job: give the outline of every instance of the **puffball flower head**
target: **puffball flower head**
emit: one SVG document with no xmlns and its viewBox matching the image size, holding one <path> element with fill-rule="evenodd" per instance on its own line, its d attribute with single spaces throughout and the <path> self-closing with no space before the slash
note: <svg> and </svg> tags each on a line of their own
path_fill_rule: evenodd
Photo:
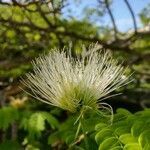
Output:
<svg viewBox="0 0 150 150">
<path fill-rule="evenodd" d="M 56 50 L 51 52 L 47 55 L 42 56 L 33 61 L 33 72 L 27 74 L 27 80 L 22 81 L 32 92 L 32 96 L 37 99 L 48 104 L 62 108 L 71 112 L 75 112 L 84 106 L 88 106 L 92 109 L 97 109 L 100 102 L 105 97 L 110 93 L 116 89 L 128 83 L 128 79 L 124 75 L 126 69 L 119 65 L 117 61 L 113 59 L 111 53 L 108 51 L 103 52 L 99 50 L 99 45 L 90 45 L 88 51 L 84 51 L 79 58 L 72 58 L 71 54 L 67 54 L 63 49 L 62 52 Z"/>
</svg>

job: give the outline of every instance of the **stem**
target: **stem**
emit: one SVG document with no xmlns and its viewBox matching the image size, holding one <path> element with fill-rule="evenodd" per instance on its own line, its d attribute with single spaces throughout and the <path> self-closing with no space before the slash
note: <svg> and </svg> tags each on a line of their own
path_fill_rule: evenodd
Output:
<svg viewBox="0 0 150 150">
<path fill-rule="evenodd" d="M 83 109 L 82 109 L 80 114 L 76 121 L 75 120 L 75 125 L 79 120 L 79 122 L 75 136 L 75 142 L 70 145 L 70 147 L 71 147 L 76 144 L 77 141 L 76 141 L 78 137 L 80 130 L 81 129 L 84 136 L 85 148 L 88 149 L 89 149 L 87 137 L 86 132 L 84 129 L 83 123 L 84 117 L 85 108 Z"/>
<path fill-rule="evenodd" d="M 75 141 L 77 139 L 81 126 L 81 122 L 79 122 L 77 130 L 75 136 Z"/>
<path fill-rule="evenodd" d="M 80 119 L 81 119 L 83 114 L 83 110 L 81 110 L 81 112 L 79 116 L 75 122 L 74 125 L 79 121 L 79 122 L 75 136 L 75 141 L 77 138 L 81 127 L 81 123 Z"/>
<path fill-rule="evenodd" d="M 84 137 L 85 147 L 87 149 L 89 149 L 87 137 L 86 133 L 84 129 L 83 123 L 84 117 L 84 113 L 81 118 L 81 126 Z"/>
<path fill-rule="evenodd" d="M 16 122 L 14 122 L 13 124 L 12 122 L 11 128 L 12 126 L 11 131 L 12 129 L 11 133 L 11 137 L 12 141 L 15 141 L 17 138 L 17 131 L 18 127 Z"/>
</svg>

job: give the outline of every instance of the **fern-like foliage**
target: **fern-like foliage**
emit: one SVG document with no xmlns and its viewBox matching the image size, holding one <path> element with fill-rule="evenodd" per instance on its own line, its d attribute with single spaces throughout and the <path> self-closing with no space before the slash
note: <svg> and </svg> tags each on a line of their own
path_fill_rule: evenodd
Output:
<svg viewBox="0 0 150 150">
<path fill-rule="evenodd" d="M 34 114 L 33 112 L 29 118 L 24 118 L 22 122 L 22 127 L 26 130 L 28 131 L 29 135 L 30 138 L 34 138 L 36 135 L 36 137 L 40 137 L 42 132 L 43 131 L 47 128 L 46 127 L 45 123 L 47 122 L 51 127 L 53 129 L 57 128 L 59 125 L 58 121 L 51 114 L 47 112 L 35 112 Z"/>
<path fill-rule="evenodd" d="M 97 143 L 99 146 L 99 150 L 150 150 L 150 109 L 147 109 L 143 111 L 133 114 L 123 109 L 118 109 L 116 114 L 114 116 L 114 121 L 112 125 L 106 123 L 102 123 L 102 122 L 96 125 L 95 130 L 96 128 L 96 134 L 95 139 Z"/>
</svg>

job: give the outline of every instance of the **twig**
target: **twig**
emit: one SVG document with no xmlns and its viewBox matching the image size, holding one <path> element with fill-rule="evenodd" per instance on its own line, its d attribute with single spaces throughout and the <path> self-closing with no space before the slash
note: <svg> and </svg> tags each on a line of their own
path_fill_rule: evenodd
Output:
<svg viewBox="0 0 150 150">
<path fill-rule="evenodd" d="M 137 26 L 135 16 L 131 6 L 130 5 L 128 1 L 129 0 L 124 0 L 124 1 L 126 4 L 129 10 L 133 21 L 135 33 L 137 33 Z"/>
<path fill-rule="evenodd" d="M 114 30 L 114 35 L 116 40 L 117 38 L 117 28 L 114 17 L 111 11 L 108 0 L 103 1 L 105 2 L 106 7 L 108 11 L 108 13 L 112 22 Z"/>
</svg>

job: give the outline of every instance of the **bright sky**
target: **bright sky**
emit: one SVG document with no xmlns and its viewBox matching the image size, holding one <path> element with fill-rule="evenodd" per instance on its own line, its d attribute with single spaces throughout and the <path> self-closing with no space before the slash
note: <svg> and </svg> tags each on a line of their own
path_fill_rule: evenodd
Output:
<svg viewBox="0 0 150 150">
<path fill-rule="evenodd" d="M 119 30 L 122 31 L 126 31 L 130 29 L 133 29 L 133 22 L 130 14 L 128 10 L 126 5 L 123 0 L 113 0 L 113 4 L 112 4 L 111 8 L 113 11 L 114 17 L 115 15 L 115 20 Z M 76 4 L 73 4 L 72 0 L 69 0 L 70 2 L 69 8 L 71 8 L 71 12 L 72 16 L 76 17 L 77 18 L 81 18 L 83 17 L 82 12 L 83 8 L 84 8 L 90 5 L 91 6 L 93 7 L 96 6 L 97 0 L 75 0 L 79 2 L 75 5 Z M 131 5 L 132 8 L 135 14 L 138 27 L 141 27 L 142 25 L 138 16 L 138 15 L 144 7 L 146 7 L 150 1 L 150 0 L 128 0 Z M 111 22 L 109 16 L 107 15 L 101 19 L 97 20 L 96 21 L 97 24 L 102 25 L 100 24 L 111 26 Z"/>
</svg>

